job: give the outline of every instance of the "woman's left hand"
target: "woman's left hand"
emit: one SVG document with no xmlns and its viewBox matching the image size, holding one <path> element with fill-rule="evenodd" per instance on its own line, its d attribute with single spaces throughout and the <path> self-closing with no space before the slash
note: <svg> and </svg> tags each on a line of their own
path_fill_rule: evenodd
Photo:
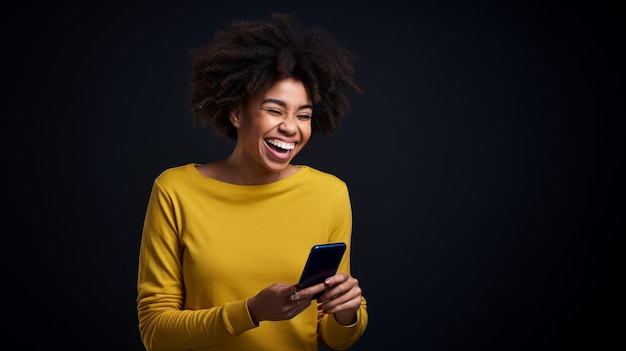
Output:
<svg viewBox="0 0 626 351">
<path fill-rule="evenodd" d="M 316 300 L 321 304 L 317 307 L 325 313 L 334 314 L 336 319 L 340 324 L 349 325 L 356 322 L 356 313 L 360 306 L 362 299 L 362 292 L 357 279 L 346 273 L 339 273 L 326 279 L 324 283 L 326 287 L 326 291 Z"/>
</svg>

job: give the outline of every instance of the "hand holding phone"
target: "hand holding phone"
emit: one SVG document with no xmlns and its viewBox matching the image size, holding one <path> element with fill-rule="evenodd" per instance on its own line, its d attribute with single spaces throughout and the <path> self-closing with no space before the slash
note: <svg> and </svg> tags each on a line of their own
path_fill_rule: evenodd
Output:
<svg viewBox="0 0 626 351">
<path fill-rule="evenodd" d="M 336 242 L 338 243 L 319 244 L 312 247 L 300 278 L 299 282 L 296 286 L 298 290 L 302 289 L 324 282 L 325 279 L 336 274 L 338 268 L 346 249 L 346 244 L 342 242 Z M 319 292 L 310 299 L 314 299 L 320 296 L 323 292 Z"/>
</svg>

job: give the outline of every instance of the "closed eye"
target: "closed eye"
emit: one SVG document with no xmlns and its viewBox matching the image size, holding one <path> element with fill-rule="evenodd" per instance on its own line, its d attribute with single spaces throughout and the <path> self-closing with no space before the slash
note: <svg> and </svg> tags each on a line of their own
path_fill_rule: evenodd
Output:
<svg viewBox="0 0 626 351">
<path fill-rule="evenodd" d="M 278 110 L 272 109 L 264 108 L 265 111 L 271 114 L 278 115 L 282 115 L 282 112 Z"/>
<path fill-rule="evenodd" d="M 311 115 L 303 114 L 302 115 L 298 115 L 297 118 L 303 120 L 309 120 L 313 117 Z"/>
</svg>

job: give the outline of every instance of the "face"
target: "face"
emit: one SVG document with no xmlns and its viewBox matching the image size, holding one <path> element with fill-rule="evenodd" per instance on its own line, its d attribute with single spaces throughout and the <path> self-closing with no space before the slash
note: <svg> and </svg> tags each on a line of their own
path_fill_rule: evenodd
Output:
<svg viewBox="0 0 626 351">
<path fill-rule="evenodd" d="M 231 113 L 231 121 L 238 129 L 238 136 L 236 149 L 240 152 L 241 160 L 259 169 L 260 172 L 279 172 L 286 169 L 294 158 L 302 149 L 311 137 L 311 120 L 313 113 L 311 100 L 303 84 L 290 78 L 276 82 L 269 90 L 254 97 L 243 107 Z"/>
</svg>

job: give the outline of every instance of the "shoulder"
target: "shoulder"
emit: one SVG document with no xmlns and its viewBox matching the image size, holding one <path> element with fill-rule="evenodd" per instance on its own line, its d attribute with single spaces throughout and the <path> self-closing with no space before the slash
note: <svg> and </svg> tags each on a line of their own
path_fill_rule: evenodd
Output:
<svg viewBox="0 0 626 351">
<path fill-rule="evenodd" d="M 177 183 L 186 178 L 193 177 L 193 173 L 195 170 L 195 164 L 189 163 L 190 164 L 181 165 L 168 168 L 163 171 L 156 177 L 155 182 L 164 185 L 170 184 Z"/>
<path fill-rule="evenodd" d="M 307 181 L 316 182 L 331 186 L 343 188 L 347 187 L 345 181 L 340 178 L 336 175 L 331 173 L 314 168 L 310 166 L 303 165 L 299 167 L 302 167 L 301 171 L 303 178 Z"/>
</svg>

